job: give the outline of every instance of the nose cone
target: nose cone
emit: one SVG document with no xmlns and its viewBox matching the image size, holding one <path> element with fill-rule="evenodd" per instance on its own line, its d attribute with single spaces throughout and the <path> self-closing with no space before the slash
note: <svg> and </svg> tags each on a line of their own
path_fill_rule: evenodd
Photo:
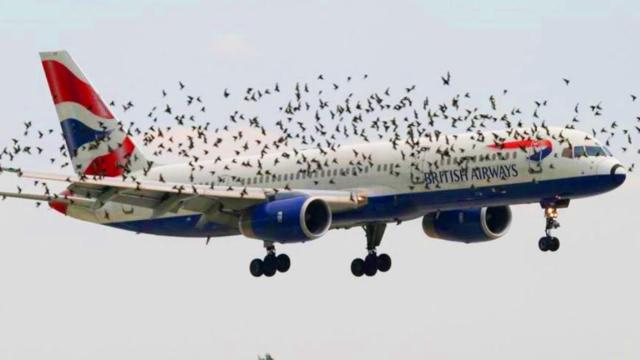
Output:
<svg viewBox="0 0 640 360">
<path fill-rule="evenodd" d="M 627 172 L 625 168 L 620 164 L 615 164 L 611 169 L 610 173 L 612 181 L 616 187 L 617 187 L 623 184 L 626 179 Z"/>
</svg>

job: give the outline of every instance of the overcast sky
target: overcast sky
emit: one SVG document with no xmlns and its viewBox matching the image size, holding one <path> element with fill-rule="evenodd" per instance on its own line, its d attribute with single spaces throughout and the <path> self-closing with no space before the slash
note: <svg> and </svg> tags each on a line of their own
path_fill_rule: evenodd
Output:
<svg viewBox="0 0 640 360">
<path fill-rule="evenodd" d="M 560 214 L 560 252 L 542 254 L 536 246 L 545 224 L 539 205 L 516 206 L 510 234 L 485 244 L 467 245 L 429 239 L 422 232 L 419 221 L 389 226 L 380 249 L 393 257 L 392 271 L 372 278 L 354 278 L 348 269 L 352 259 L 365 254 L 364 232 L 360 229 L 334 231 L 321 239 L 301 245 L 279 246 L 292 257 L 292 270 L 269 279 L 249 276 L 248 261 L 264 254 L 260 241 L 236 237 L 216 239 L 206 248 L 203 240 L 137 235 L 68 218 L 28 202 L 9 200 L 0 204 L 3 232 L 0 242 L 0 359 L 251 359 L 268 351 L 279 359 L 391 359 L 404 358 L 425 359 L 636 359 L 640 357 L 639 296 L 640 250 L 637 229 L 640 182 L 632 177 L 616 192 L 574 202 Z M 6 145 L 22 131 L 24 120 L 41 128 L 59 128 L 37 53 L 43 50 L 68 49 L 106 99 L 133 100 L 141 107 L 157 103 L 161 87 L 175 90 L 178 79 L 187 83 L 189 91 L 206 97 L 211 123 L 222 124 L 237 104 L 223 102 L 222 89 L 241 92 L 247 86 L 261 87 L 313 80 L 320 73 L 337 80 L 368 73 L 371 82 L 352 85 L 363 91 L 416 84 L 421 92 L 437 98 L 469 90 L 485 108 L 488 96 L 509 88 L 508 104 L 531 109 L 534 100 L 549 99 L 546 121 L 560 125 L 570 120 L 574 104 L 604 104 L 604 120 L 586 119 L 578 126 L 586 131 L 615 121 L 632 127 L 640 110 L 628 95 L 640 91 L 640 53 L 635 38 L 640 29 L 640 3 L 631 1 L 409 1 L 392 1 L 385 5 L 370 1 L 106 1 L 99 5 L 83 1 L 5 1 L 0 4 L 0 42 L 3 46 L 0 79 L 3 119 L 0 143 Z M 69 171 L 26 156 L 9 165 L 52 171 Z M 611 150 L 628 164 L 639 155 L 623 154 L 618 143 Z M 452 88 L 444 90 L 438 78 L 451 70 Z M 0 177 L 1 189 L 15 191 L 13 177 Z M 117 113 L 127 123 L 147 112 Z M 265 121 L 274 121 L 275 111 L 264 114 Z M 562 81 L 563 76 L 572 80 L 568 88 Z"/>
</svg>

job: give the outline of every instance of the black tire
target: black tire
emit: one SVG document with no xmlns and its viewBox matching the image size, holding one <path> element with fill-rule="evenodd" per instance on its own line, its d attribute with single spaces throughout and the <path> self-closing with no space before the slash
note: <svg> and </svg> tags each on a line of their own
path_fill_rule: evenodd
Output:
<svg viewBox="0 0 640 360">
<path fill-rule="evenodd" d="M 378 266 L 377 256 L 374 254 L 368 254 L 364 261 L 364 274 L 371 277 L 375 275 L 378 269 L 377 270 Z"/>
<path fill-rule="evenodd" d="M 276 265 L 277 271 L 281 272 L 283 273 L 288 271 L 290 267 L 291 263 L 290 258 L 285 254 L 279 254 L 276 258 Z"/>
<path fill-rule="evenodd" d="M 377 269 L 382 272 L 386 272 L 391 268 L 392 262 L 390 256 L 387 254 L 380 254 L 377 259 Z"/>
<path fill-rule="evenodd" d="M 251 261 L 250 266 L 250 273 L 255 277 L 259 277 L 264 274 L 263 273 L 263 261 L 260 259 L 256 258 Z"/>
<path fill-rule="evenodd" d="M 553 252 L 557 251 L 558 250 L 560 246 L 560 242 L 558 238 L 556 237 L 551 237 L 549 244 L 550 242 L 549 250 Z"/>
<path fill-rule="evenodd" d="M 542 237 L 541 239 L 540 237 L 538 244 L 541 251 L 545 252 L 549 250 L 549 242 L 548 237 Z"/>
<path fill-rule="evenodd" d="M 277 269 L 277 263 L 276 256 L 272 254 L 268 254 L 264 259 L 263 262 L 262 271 L 263 269 L 263 274 L 268 277 L 272 277 L 276 273 Z"/>
<path fill-rule="evenodd" d="M 364 273 L 364 260 L 360 258 L 357 258 L 352 261 L 351 266 L 351 271 L 353 275 L 357 277 L 361 277 Z"/>
</svg>

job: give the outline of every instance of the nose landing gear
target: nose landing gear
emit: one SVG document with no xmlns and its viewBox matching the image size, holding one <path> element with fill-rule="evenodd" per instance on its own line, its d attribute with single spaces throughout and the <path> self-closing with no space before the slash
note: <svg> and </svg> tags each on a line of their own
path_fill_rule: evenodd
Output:
<svg viewBox="0 0 640 360">
<path fill-rule="evenodd" d="M 557 208 L 554 206 L 548 206 L 550 207 L 545 207 L 545 211 L 544 211 L 546 223 L 545 230 L 545 236 L 540 238 L 538 244 L 540 250 L 544 252 L 549 251 L 554 252 L 558 250 L 560 246 L 560 242 L 558 238 L 551 235 L 551 231 L 561 226 L 557 220 L 558 214 Z"/>
</svg>

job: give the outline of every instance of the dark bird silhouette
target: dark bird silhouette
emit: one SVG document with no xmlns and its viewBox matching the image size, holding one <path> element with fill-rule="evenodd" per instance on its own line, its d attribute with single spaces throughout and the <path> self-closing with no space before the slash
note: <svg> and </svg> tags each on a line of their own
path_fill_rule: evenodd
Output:
<svg viewBox="0 0 640 360">
<path fill-rule="evenodd" d="M 449 71 L 446 72 L 448 73 L 444 76 L 441 76 L 441 80 L 442 80 L 444 86 L 449 86 L 450 84 L 451 76 Z"/>
</svg>

